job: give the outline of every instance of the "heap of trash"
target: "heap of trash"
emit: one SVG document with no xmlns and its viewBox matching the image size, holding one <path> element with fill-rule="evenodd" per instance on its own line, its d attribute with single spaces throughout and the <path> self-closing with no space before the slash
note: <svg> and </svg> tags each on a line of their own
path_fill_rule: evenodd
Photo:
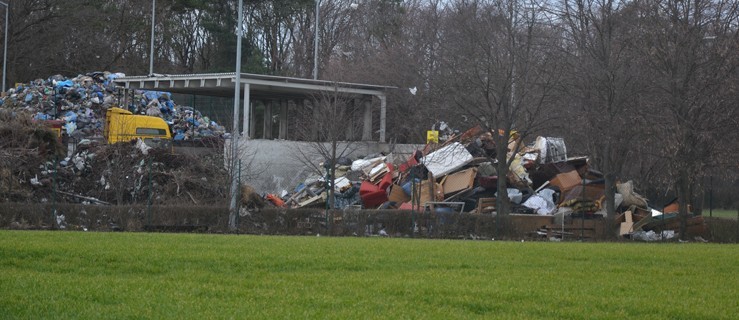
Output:
<svg viewBox="0 0 739 320">
<path fill-rule="evenodd" d="M 100 72 L 92 72 L 71 78 L 55 75 L 45 79 L 37 79 L 28 83 L 18 84 L 4 93 L 0 99 L 0 107 L 4 109 L 25 111 L 33 114 L 35 120 L 60 121 L 64 133 L 75 141 L 99 138 L 103 136 L 105 117 L 105 111 L 110 108 L 116 106 L 126 109 L 135 114 L 161 117 L 168 123 L 175 141 L 203 138 L 222 137 L 225 133 L 225 128 L 194 108 L 177 104 L 170 93 L 157 91 L 145 91 L 135 90 L 128 99 L 123 99 L 121 88 L 115 84 L 114 79 L 126 76 L 122 73 Z M 121 101 L 128 101 L 127 105 L 121 106 Z"/>
<path fill-rule="evenodd" d="M 153 204 L 170 204 L 185 203 L 202 204 L 220 202 L 227 194 L 228 180 L 221 153 L 189 154 L 173 154 L 171 149 L 152 148 L 140 140 L 130 143 L 107 144 L 103 136 L 106 111 L 124 101 L 131 102 L 122 107 L 134 113 L 160 117 L 170 126 L 174 140 L 191 140 L 203 138 L 222 139 L 226 129 L 193 108 L 176 104 L 169 93 L 153 91 L 128 91 L 132 99 L 122 99 L 122 90 L 113 82 L 116 78 L 125 76 L 120 73 L 94 72 L 68 79 L 58 75 L 17 85 L 3 93 L 0 99 L 0 133 L 7 138 L 0 141 L 0 178 L 3 186 L 0 190 L 0 202 L 49 202 L 62 199 L 69 202 L 104 204 L 125 204 L 146 202 L 151 194 Z"/>
<path fill-rule="evenodd" d="M 327 171 L 322 174 L 310 177 L 298 185 L 292 192 L 284 191 L 280 194 L 268 194 L 264 196 L 272 205 L 289 208 L 327 207 L 330 187 L 334 189 L 334 202 L 332 207 L 336 209 L 393 209 L 443 213 L 497 214 L 496 199 L 500 192 L 505 192 L 510 200 L 510 214 L 551 216 L 562 221 L 576 217 L 595 219 L 606 217 L 605 181 L 602 173 L 592 169 L 586 156 L 568 157 L 565 143 L 562 138 L 538 136 L 526 145 L 518 133 L 512 130 L 508 143 L 508 158 L 512 160 L 506 177 L 499 177 L 496 171 L 495 144 L 492 134 L 478 126 L 461 133 L 448 134 L 441 143 L 428 144 L 412 153 L 408 158 L 399 158 L 392 154 L 377 154 L 357 159 L 339 158 L 334 165 L 335 179 L 330 182 L 328 170 L 333 166 L 321 164 Z M 678 228 L 676 201 L 660 210 L 651 207 L 646 199 L 636 192 L 632 181 L 616 183 L 618 191 L 615 196 L 616 222 L 621 235 L 650 240 L 653 235 L 644 233 Z M 688 228 L 700 229 L 705 227 L 701 216 L 689 218 Z M 539 230 L 541 236 L 561 236 L 558 230 Z M 498 191 L 498 179 L 505 179 L 507 188 Z M 659 234 L 661 240 L 667 233 Z"/>
<path fill-rule="evenodd" d="M 139 140 L 135 143 L 100 144 L 93 140 L 85 139 L 77 143 L 74 152 L 64 148 L 55 133 L 26 114 L 0 109 L 0 134 L 10 138 L 0 141 L 0 202 L 13 202 L 52 203 L 56 201 L 70 203 L 95 204 L 99 205 L 149 203 L 157 205 L 186 203 L 200 205 L 222 202 L 228 194 L 228 174 L 223 165 L 223 157 L 217 153 L 208 153 L 196 156 L 189 154 L 174 154 L 168 149 L 150 147 Z"/>
</svg>

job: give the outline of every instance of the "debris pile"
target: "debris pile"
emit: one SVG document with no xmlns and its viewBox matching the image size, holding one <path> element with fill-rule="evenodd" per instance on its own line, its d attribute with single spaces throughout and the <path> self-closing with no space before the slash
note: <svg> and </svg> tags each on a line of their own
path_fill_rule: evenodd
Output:
<svg viewBox="0 0 739 320">
<path fill-rule="evenodd" d="M 121 97 L 113 80 L 124 75 L 118 73 L 94 72 L 72 78 L 57 76 L 16 85 L 0 96 L 0 132 L 5 138 L 0 141 L 0 202 L 40 202 L 59 201 L 104 204 L 147 203 L 150 193 L 154 204 L 169 204 L 180 203 L 207 204 L 219 202 L 227 196 L 228 177 L 220 154 L 190 155 L 173 155 L 171 149 L 153 149 L 139 140 L 128 143 L 107 144 L 103 136 L 106 110 L 118 105 Z M 175 140 L 221 138 L 226 130 L 193 108 L 175 104 L 168 93 L 148 91 L 135 91 L 127 108 L 135 112 L 162 117 L 173 131 Z"/>
<path fill-rule="evenodd" d="M 39 79 L 11 88 L 0 97 L 0 108 L 11 110 L 21 110 L 33 114 L 35 120 L 45 121 L 50 120 L 61 120 L 63 133 L 76 140 L 101 138 L 103 134 L 106 110 L 114 106 L 120 106 L 122 101 L 128 101 L 127 105 L 121 107 L 137 114 L 161 117 L 169 124 L 174 140 L 188 140 L 213 137 L 222 137 L 225 133 L 225 128 L 201 113 L 193 107 L 177 105 L 169 93 L 156 91 L 132 91 L 129 97 L 123 97 L 122 89 L 115 84 L 114 79 L 126 76 L 122 73 L 100 72 L 92 72 L 72 78 L 67 78 L 57 75 L 44 79 Z"/>
<path fill-rule="evenodd" d="M 181 204 L 185 203 L 204 205 L 222 202 L 228 195 L 228 174 L 223 166 L 222 156 L 215 154 L 202 155 L 198 157 L 186 154 L 174 154 L 168 149 L 149 148 L 139 140 L 135 143 L 99 144 L 88 139 L 78 144 L 75 153 L 63 158 L 57 150 L 62 148 L 53 132 L 30 121 L 30 128 L 19 124 L 23 120 L 12 122 L 12 127 L 0 123 L 0 133 L 15 132 L 19 137 L 25 134 L 27 141 L 18 147 L 0 148 L 0 202 L 27 202 L 50 203 L 54 201 L 72 203 L 95 204 L 141 204 L 149 201 L 153 204 Z M 19 131 L 11 131 L 15 128 L 26 128 Z M 31 134 L 43 131 L 43 135 Z"/>
<path fill-rule="evenodd" d="M 506 177 L 499 177 L 496 171 L 495 144 L 492 134 L 478 126 L 461 133 L 444 134 L 448 138 L 441 143 L 428 144 L 405 159 L 398 159 L 392 154 L 373 155 L 354 160 L 339 158 L 334 166 L 335 179 L 330 182 L 329 165 L 323 175 L 315 175 L 297 186 L 292 192 L 284 191 L 279 195 L 267 194 L 270 199 L 278 198 L 281 206 L 293 208 L 310 207 L 325 207 L 329 197 L 328 189 L 334 188 L 335 198 L 332 208 L 391 209 L 410 210 L 443 213 L 465 212 L 479 214 L 497 214 L 496 202 L 499 192 L 505 192 L 510 200 L 510 213 L 549 216 L 570 220 L 574 217 L 593 219 L 606 217 L 605 180 L 601 173 L 590 168 L 588 156 L 568 157 L 564 139 L 554 137 L 539 137 L 525 146 L 518 132 L 512 131 L 508 141 L 508 158 L 512 159 Z M 618 183 L 618 191 L 615 196 L 616 218 L 621 235 L 639 237 L 641 232 L 675 229 L 677 205 L 671 205 L 660 211 L 650 208 L 646 199 L 636 193 L 632 181 Z M 560 238 L 567 233 L 552 227 L 538 232 L 540 236 Z M 689 223 L 698 234 L 704 226 L 700 217 L 691 217 Z M 498 190 L 497 179 L 505 179 L 507 190 Z"/>
</svg>

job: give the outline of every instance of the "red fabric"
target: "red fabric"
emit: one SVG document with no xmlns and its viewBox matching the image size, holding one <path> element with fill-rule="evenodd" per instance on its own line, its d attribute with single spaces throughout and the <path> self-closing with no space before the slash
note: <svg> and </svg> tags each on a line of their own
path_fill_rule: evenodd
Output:
<svg viewBox="0 0 739 320">
<path fill-rule="evenodd" d="M 380 188 L 379 186 L 375 185 L 368 181 L 363 181 L 360 187 L 360 197 L 365 208 L 375 208 L 388 200 L 387 194 L 385 190 Z"/>
<path fill-rule="evenodd" d="M 379 186 L 379 188 L 383 190 L 384 191 L 386 191 L 391 184 L 392 186 L 393 180 L 393 169 L 394 169 L 393 165 L 388 163 L 387 165 L 388 169 L 388 171 L 383 177 L 380 181 Z"/>
<path fill-rule="evenodd" d="M 267 194 L 265 198 L 273 204 L 278 207 L 285 207 L 286 205 L 284 201 L 277 196 L 273 194 Z"/>
<path fill-rule="evenodd" d="M 407 172 L 410 168 L 418 164 L 418 161 L 417 161 L 415 156 L 418 151 L 415 151 L 414 153 L 410 155 L 409 159 L 404 163 L 399 166 L 399 172 L 403 173 Z"/>
</svg>

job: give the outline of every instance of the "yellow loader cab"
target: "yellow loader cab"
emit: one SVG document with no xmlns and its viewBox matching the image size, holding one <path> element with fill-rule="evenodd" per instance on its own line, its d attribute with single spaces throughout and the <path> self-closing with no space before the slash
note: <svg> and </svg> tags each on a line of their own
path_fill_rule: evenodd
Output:
<svg viewBox="0 0 739 320">
<path fill-rule="evenodd" d="M 106 113 L 106 122 L 104 130 L 104 136 L 109 144 L 132 141 L 141 138 L 148 146 L 170 148 L 171 146 L 172 136 L 168 125 L 162 118 L 142 115 L 136 115 L 127 110 L 116 107 L 110 107 Z"/>
</svg>

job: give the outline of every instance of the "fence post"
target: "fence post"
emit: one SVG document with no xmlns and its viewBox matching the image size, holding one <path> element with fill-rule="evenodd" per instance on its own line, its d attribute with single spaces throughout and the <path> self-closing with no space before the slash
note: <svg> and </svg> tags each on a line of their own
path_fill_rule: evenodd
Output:
<svg viewBox="0 0 739 320">
<path fill-rule="evenodd" d="M 56 194 L 57 182 L 58 160 L 58 155 L 54 155 L 54 170 L 52 178 L 52 199 L 51 222 L 51 228 L 53 229 L 54 224 L 56 221 Z"/>
<path fill-rule="evenodd" d="M 148 159 L 147 167 L 148 171 L 148 189 L 147 210 L 147 226 L 151 226 L 151 214 L 152 196 L 153 192 L 152 191 L 152 163 L 151 156 L 149 156 Z"/>
<path fill-rule="evenodd" d="M 235 220 L 236 229 L 235 231 L 237 235 L 239 234 L 240 224 L 240 217 L 241 201 L 242 193 L 241 195 L 242 185 L 241 177 L 242 175 L 241 171 L 242 169 L 242 161 L 239 157 L 238 161 L 238 165 L 237 172 L 238 170 L 237 183 L 237 197 L 236 195 L 237 200 Z"/>
</svg>

